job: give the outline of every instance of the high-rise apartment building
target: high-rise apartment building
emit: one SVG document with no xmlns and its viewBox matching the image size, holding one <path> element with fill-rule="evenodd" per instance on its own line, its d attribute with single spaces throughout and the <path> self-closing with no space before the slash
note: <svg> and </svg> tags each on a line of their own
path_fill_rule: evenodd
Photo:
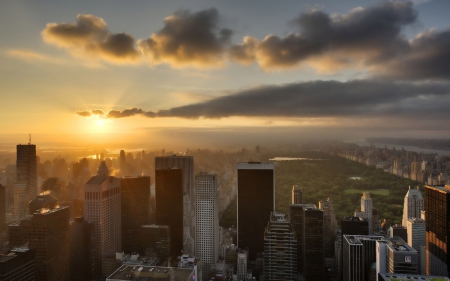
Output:
<svg viewBox="0 0 450 281">
<path fill-rule="evenodd" d="M 317 207 L 313 204 L 290 204 L 290 212 L 289 216 L 293 231 L 296 233 L 297 243 L 297 271 L 300 275 L 304 273 L 304 241 L 303 237 L 305 224 L 304 223 L 304 209 L 309 208 L 313 208 Z"/>
<path fill-rule="evenodd" d="M 297 187 L 299 186 L 294 185 L 292 189 L 292 204 L 303 204 L 303 189 L 299 188 Z"/>
<path fill-rule="evenodd" d="M 103 255 L 113 254 L 122 249 L 121 240 L 121 202 L 120 179 L 109 175 L 109 170 L 104 161 L 101 161 L 96 175 L 91 178 L 84 186 L 84 217 L 87 222 L 94 224 L 95 228 L 96 254 L 96 274 L 100 274 Z"/>
<path fill-rule="evenodd" d="M 257 253 L 262 253 L 264 250 L 264 231 L 267 224 L 267 219 L 275 207 L 275 184 L 274 163 L 249 162 L 247 163 L 237 163 L 237 180 L 238 184 L 237 199 L 237 204 L 238 208 L 237 215 L 238 232 L 237 237 L 237 246 L 242 249 L 248 248 L 250 260 L 255 260 Z"/>
<path fill-rule="evenodd" d="M 183 177 L 182 170 L 178 168 L 170 168 L 166 169 L 155 169 L 155 189 L 156 209 L 155 216 L 157 225 L 166 225 L 170 227 L 170 248 L 171 250 L 170 257 L 175 258 L 182 253 L 183 247 L 183 194 L 182 181 Z"/>
<path fill-rule="evenodd" d="M 293 281 L 297 280 L 297 242 L 295 233 L 292 229 L 292 227 L 288 218 L 285 214 L 280 213 L 273 211 L 264 234 L 264 280 L 271 281 Z"/>
<path fill-rule="evenodd" d="M 95 227 L 93 223 L 89 223 L 83 219 L 85 217 L 75 217 L 75 220 L 70 225 L 70 281 L 89 281 L 94 279 L 96 267 L 96 250 L 95 231 Z"/>
<path fill-rule="evenodd" d="M 194 160 L 192 156 L 181 156 L 173 155 L 171 156 L 161 156 L 155 157 L 155 169 L 164 169 L 179 168 L 182 172 L 182 190 L 184 207 L 182 211 L 183 217 L 183 252 L 193 254 L 195 247 L 194 241 L 195 231 L 195 193 Z"/>
<path fill-rule="evenodd" d="M 373 207 L 372 200 L 370 197 L 370 193 L 368 192 L 363 192 L 363 194 L 361 198 L 361 211 L 359 212 L 355 212 L 355 216 L 367 219 L 369 222 L 369 232 L 371 235 L 372 231 L 372 219 Z"/>
<path fill-rule="evenodd" d="M 448 264 L 450 260 L 450 245 L 447 241 L 450 234 L 450 212 L 446 211 L 449 209 L 450 201 L 450 185 L 442 186 L 434 186 L 426 185 L 426 200 L 425 205 L 427 206 L 426 215 L 426 274 L 429 275 L 446 276 L 450 277 L 449 272 Z"/>
<path fill-rule="evenodd" d="M 0 280 L 5 281 L 34 281 L 36 272 L 35 263 L 35 250 L 26 248 L 15 248 L 0 254 Z"/>
<path fill-rule="evenodd" d="M 11 224 L 9 228 L 10 247 L 21 247 L 28 244 L 28 247 L 35 250 L 36 281 L 56 281 L 69 279 L 69 208 L 64 206 L 52 209 L 43 209 L 35 213 L 31 216 L 27 217 L 16 223 Z"/>
<path fill-rule="evenodd" d="M 212 271 L 215 267 L 217 260 L 218 262 L 219 240 L 219 221 L 217 180 L 217 175 L 210 175 L 206 173 L 199 173 L 195 179 L 195 213 L 196 217 L 195 238 L 195 255 L 202 260 L 203 267 L 202 272 L 203 280 L 205 281 L 209 280 Z"/>
<path fill-rule="evenodd" d="M 121 205 L 121 227 L 122 249 L 125 253 L 130 253 L 137 252 L 139 248 L 137 236 L 142 225 L 147 225 L 150 220 L 150 210 L 149 206 L 150 200 L 150 177 L 146 176 L 140 177 L 126 177 L 120 179 Z"/>
<path fill-rule="evenodd" d="M 319 201 L 319 209 L 323 211 L 324 221 L 324 249 L 325 257 L 334 257 L 335 231 L 337 224 L 333 201 L 329 196 L 326 201 Z"/>
<path fill-rule="evenodd" d="M 415 249 L 418 253 L 420 265 L 419 270 L 420 275 L 425 273 L 425 260 L 426 230 L 426 224 L 424 219 L 418 218 L 409 218 L 407 224 L 407 241 L 408 245 Z"/>
<path fill-rule="evenodd" d="M 419 189 L 411 189 L 409 186 L 409 190 L 404 198 L 404 203 L 403 214 L 402 225 L 406 227 L 407 226 L 407 222 L 409 218 L 420 218 L 421 214 L 421 211 L 425 210 L 424 209 L 424 200 L 421 194 Z"/>
<path fill-rule="evenodd" d="M 14 186 L 14 218 L 17 220 L 23 218 L 29 214 L 29 201 L 35 198 L 38 193 L 37 178 L 36 146 L 29 143 L 26 145 L 17 145 L 16 175 L 16 182 Z"/>
<path fill-rule="evenodd" d="M 237 263 L 237 268 L 236 273 L 237 271 L 237 276 L 238 280 L 246 280 L 248 269 L 248 252 L 244 251 L 239 251 L 237 254 L 237 258 L 236 265 Z"/>
</svg>

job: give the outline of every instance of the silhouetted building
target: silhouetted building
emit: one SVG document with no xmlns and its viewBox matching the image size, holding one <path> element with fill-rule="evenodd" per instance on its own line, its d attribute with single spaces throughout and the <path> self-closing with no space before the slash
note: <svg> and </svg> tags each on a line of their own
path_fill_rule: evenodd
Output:
<svg viewBox="0 0 450 281">
<path fill-rule="evenodd" d="M 300 274 L 304 274 L 304 238 L 303 240 L 304 232 L 304 226 L 305 228 L 304 219 L 304 208 L 313 208 L 317 207 L 313 204 L 290 204 L 290 220 L 293 230 L 296 234 L 297 242 L 297 272 Z"/>
<path fill-rule="evenodd" d="M 442 186 L 434 186 L 426 185 L 426 195 L 425 197 L 426 213 L 426 274 L 429 275 L 445 276 L 450 277 L 448 265 L 450 260 L 450 248 L 447 240 L 450 235 L 450 214 L 449 210 L 450 202 L 450 185 Z"/>
<path fill-rule="evenodd" d="M 297 281 L 297 243 L 296 236 L 288 219 L 285 214 L 280 213 L 273 211 L 264 234 L 264 280 L 269 281 Z"/>
<path fill-rule="evenodd" d="M 303 204 L 303 189 L 299 188 L 297 187 L 299 186 L 294 185 L 292 189 L 292 204 Z"/>
<path fill-rule="evenodd" d="M 35 271 L 35 250 L 26 248 L 15 248 L 1 254 L 0 255 L 0 280 L 5 281 L 34 281 L 36 272 Z"/>
<path fill-rule="evenodd" d="M 168 225 L 170 228 L 170 249 L 171 251 L 170 256 L 174 258 L 182 253 L 183 245 L 183 201 L 182 178 L 182 170 L 178 168 L 171 169 L 155 169 L 155 186 L 156 208 L 156 224 L 161 225 Z"/>
<path fill-rule="evenodd" d="M 36 281 L 56 281 L 69 279 L 69 208 L 64 206 L 59 208 L 49 209 L 43 209 L 24 219 L 9 226 L 10 247 L 20 247 L 28 243 L 28 247 L 35 249 L 36 271 Z"/>
<path fill-rule="evenodd" d="M 139 253 L 142 255 L 146 255 L 150 257 L 155 257 L 161 260 L 168 260 L 170 256 L 170 227 L 166 225 L 141 225 L 139 233 Z"/>
<path fill-rule="evenodd" d="M 303 234 L 303 246 L 304 276 L 306 281 L 324 280 L 325 267 L 324 246 L 324 222 L 323 211 L 318 209 L 315 207 L 308 207 L 303 209 L 303 217 L 304 221 Z"/>
<path fill-rule="evenodd" d="M 333 201 L 329 196 L 326 201 L 319 201 L 319 210 L 323 210 L 324 220 L 324 249 L 325 257 L 328 258 L 334 257 L 335 237 L 335 230 L 337 226 L 336 216 L 335 214 Z"/>
<path fill-rule="evenodd" d="M 84 216 L 84 199 L 79 198 L 75 198 L 74 200 L 73 198 L 73 214 L 74 218 L 77 217 Z"/>
<path fill-rule="evenodd" d="M 122 250 L 127 253 L 137 252 L 139 249 L 137 236 L 141 226 L 149 223 L 150 217 L 149 209 L 150 195 L 150 177 L 146 176 L 147 177 L 126 177 L 120 179 L 121 201 L 121 222 Z"/>
<path fill-rule="evenodd" d="M 29 215 L 29 201 L 35 198 L 38 193 L 37 180 L 36 145 L 29 144 L 25 145 L 21 145 L 17 145 L 16 177 L 16 182 L 14 186 L 14 218 L 17 220 Z"/>
<path fill-rule="evenodd" d="M 273 163 L 248 162 L 250 163 L 237 163 L 237 179 L 238 183 L 237 200 L 238 204 L 237 217 L 237 244 L 240 249 L 248 248 L 250 260 L 255 260 L 257 253 L 262 253 L 264 250 L 264 231 L 267 224 L 267 219 L 275 207 L 275 190 L 274 186 L 275 176 Z"/>
<path fill-rule="evenodd" d="M 343 280 L 343 269 L 344 265 L 343 256 L 343 246 L 344 242 L 343 235 L 369 235 L 369 221 L 366 219 L 354 216 L 352 217 L 343 217 L 341 220 L 341 231 L 339 255 L 338 266 L 340 280 Z"/>
<path fill-rule="evenodd" d="M 6 231 L 6 210 L 7 206 L 6 191 L 6 187 L 0 184 L 0 235 L 4 232 Z"/>
<path fill-rule="evenodd" d="M 35 213 L 37 211 L 43 209 L 52 209 L 58 206 L 58 202 L 56 198 L 52 196 L 51 196 L 49 192 L 45 192 L 37 196 L 32 200 L 29 203 L 29 214 L 31 215 Z"/>
<path fill-rule="evenodd" d="M 97 170 L 97 175 L 93 176 L 85 185 L 84 190 L 85 195 L 84 200 L 85 207 L 84 218 L 87 222 L 94 224 L 95 228 L 96 254 L 96 275 L 100 275 L 102 264 L 102 256 L 115 253 L 121 250 L 121 210 L 120 179 L 108 175 L 110 171 L 103 160 Z"/>
<path fill-rule="evenodd" d="M 398 225 L 394 225 L 389 228 L 389 236 L 390 238 L 399 237 L 404 241 L 408 241 L 408 237 L 407 230 L 406 226 Z"/>
<path fill-rule="evenodd" d="M 96 263 L 96 254 L 95 227 L 93 223 L 89 223 L 83 219 L 85 217 L 76 217 L 74 221 L 70 225 L 70 281 L 90 281 L 95 277 Z"/>
</svg>

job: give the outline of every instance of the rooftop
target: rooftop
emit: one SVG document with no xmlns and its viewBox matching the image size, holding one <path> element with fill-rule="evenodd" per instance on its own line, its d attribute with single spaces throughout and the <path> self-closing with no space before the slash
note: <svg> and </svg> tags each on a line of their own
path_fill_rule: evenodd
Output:
<svg viewBox="0 0 450 281">
<path fill-rule="evenodd" d="M 109 176 L 94 176 L 85 184 L 100 184 L 104 182 L 108 177 Z"/>
<path fill-rule="evenodd" d="M 378 279 L 381 281 L 450 281 L 450 278 L 446 277 L 435 276 L 417 275 L 411 274 L 407 274 L 383 273 L 379 273 L 379 277 L 380 275 L 382 277 Z"/>
<path fill-rule="evenodd" d="M 149 280 L 172 281 L 186 281 L 190 280 L 191 276 L 195 274 L 193 269 L 185 268 L 160 267 L 154 266 L 128 265 L 123 265 L 109 276 L 106 280 L 112 280 L 116 281 L 121 280 Z"/>
</svg>

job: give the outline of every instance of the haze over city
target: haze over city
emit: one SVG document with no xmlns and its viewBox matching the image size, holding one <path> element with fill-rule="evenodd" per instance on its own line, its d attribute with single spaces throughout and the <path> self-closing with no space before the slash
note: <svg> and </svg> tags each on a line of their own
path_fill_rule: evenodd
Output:
<svg viewBox="0 0 450 281">
<path fill-rule="evenodd" d="M 158 146 L 175 145 L 181 137 L 187 147 L 192 145 L 252 143 L 258 140 L 263 144 L 284 143 L 301 139 L 337 139 L 348 140 L 379 136 L 423 138 L 444 138 L 449 130 L 450 33 L 448 15 L 450 4 L 447 0 L 385 1 L 260 1 L 256 2 L 226 1 L 79 1 L 70 3 L 46 0 L 37 2 L 27 1 L 1 1 L 0 17 L 2 44 L 0 48 L 0 78 L 2 102 L 2 123 L 1 142 L 11 144 L 24 142 L 30 132 L 40 144 L 145 143 Z"/>
</svg>

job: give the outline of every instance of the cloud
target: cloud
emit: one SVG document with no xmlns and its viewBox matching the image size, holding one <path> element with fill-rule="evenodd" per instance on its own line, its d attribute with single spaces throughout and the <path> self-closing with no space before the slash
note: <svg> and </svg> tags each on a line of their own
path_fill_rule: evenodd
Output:
<svg viewBox="0 0 450 281">
<path fill-rule="evenodd" d="M 135 39 L 130 35 L 126 33 L 112 33 L 107 30 L 107 25 L 103 19 L 93 15 L 83 14 L 79 14 L 76 18 L 76 23 L 48 23 L 45 28 L 41 33 L 45 42 L 67 49 L 74 54 L 87 56 L 95 58 L 100 58 L 106 61 L 116 63 L 134 63 L 138 61 L 140 57 L 140 53 L 135 46 Z"/>
<path fill-rule="evenodd" d="M 9 56 L 20 58 L 20 59 L 29 61 L 30 60 L 35 60 L 40 61 L 48 59 L 43 55 L 33 51 L 21 49 L 11 49 L 6 52 L 6 54 Z"/>
<path fill-rule="evenodd" d="M 194 13 L 187 11 L 180 11 L 168 17 L 164 21 L 165 25 L 159 32 L 152 34 L 149 38 L 138 41 L 138 47 L 151 64 L 167 63 L 175 67 L 193 66 L 202 67 L 220 66 L 223 62 L 224 51 L 229 43 L 232 31 L 228 29 L 217 30 L 219 14 L 215 8 Z"/>
<path fill-rule="evenodd" d="M 75 113 L 75 114 L 80 116 L 83 117 L 90 117 L 91 115 L 91 111 L 85 111 L 77 110 Z"/>
<path fill-rule="evenodd" d="M 233 46 L 231 56 L 235 60 L 248 63 L 254 59 L 262 68 L 267 70 L 297 67 L 302 63 L 311 58 L 338 53 L 352 60 L 357 60 L 372 64 L 392 57 L 410 48 L 407 41 L 400 33 L 402 27 L 415 22 L 417 16 L 411 2 L 385 2 L 379 5 L 366 8 L 357 8 L 344 15 L 329 15 L 316 9 L 301 15 L 294 21 L 300 29 L 300 33 L 292 33 L 282 37 L 274 35 L 269 35 L 259 42 L 255 37 L 251 40 L 245 39 L 243 43 Z"/>
<path fill-rule="evenodd" d="M 140 115 L 153 118 L 158 117 L 175 117 L 191 119 L 203 118 L 216 119 L 236 116 L 245 117 L 268 117 L 309 118 L 347 118 L 354 117 L 375 118 L 379 117 L 394 118 L 413 118 L 411 121 L 419 116 L 426 119 L 433 118 L 450 118 L 450 112 L 446 106 L 450 101 L 450 83 L 438 82 L 415 83 L 407 82 L 394 82 L 379 80 L 354 80 L 345 82 L 317 81 L 288 84 L 279 86 L 268 86 L 244 90 L 231 95 L 223 96 L 207 101 L 154 112 L 136 108 L 126 109 L 122 111 L 112 110 L 105 115 L 109 118 L 119 118 Z"/>
</svg>

